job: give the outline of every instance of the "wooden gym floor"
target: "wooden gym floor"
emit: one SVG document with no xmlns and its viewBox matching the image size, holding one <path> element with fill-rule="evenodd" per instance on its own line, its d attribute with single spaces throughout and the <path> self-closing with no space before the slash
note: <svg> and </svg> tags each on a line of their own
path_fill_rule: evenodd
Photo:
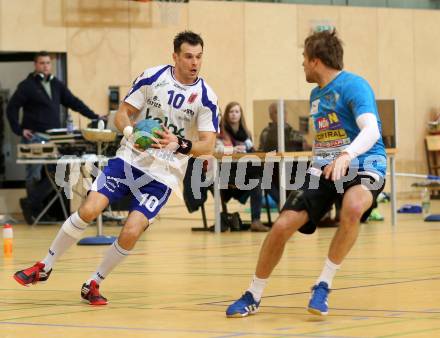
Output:
<svg viewBox="0 0 440 338">
<path fill-rule="evenodd" d="M 88 337 L 209 337 L 213 338 L 244 337 L 440 337 L 440 223 L 422 223 L 420 215 L 399 215 L 397 228 L 391 229 L 389 217 L 389 204 L 381 206 L 381 211 L 386 217 L 385 221 L 362 225 L 359 239 L 337 276 L 329 299 L 330 313 L 328 317 L 319 317 L 308 314 L 305 309 L 309 296 L 309 289 L 320 272 L 334 228 L 323 228 L 311 236 L 295 235 L 288 244 L 283 258 L 270 280 L 264 295 L 259 314 L 243 319 L 226 319 L 225 312 L 227 305 L 237 298 L 248 285 L 254 269 L 260 245 L 266 234 L 246 232 L 220 234 L 190 232 L 190 227 L 200 225 L 199 213 L 190 215 L 181 207 L 170 207 L 142 238 L 131 255 L 102 284 L 102 293 L 111 301 L 107 307 L 92 307 L 79 301 L 80 287 L 93 271 L 107 247 L 73 247 L 60 259 L 47 283 L 26 288 L 17 284 L 11 277 L 17 269 L 27 267 L 44 256 L 59 226 L 15 226 L 14 253 L 13 258 L 4 258 L 0 276 L 0 337 Z M 117 234 L 120 229 L 116 226 L 105 226 L 105 234 Z M 433 210 L 440 210 L 440 201 L 433 201 Z M 87 235 L 93 235 L 96 229 L 92 226 L 87 231 Z"/>
</svg>

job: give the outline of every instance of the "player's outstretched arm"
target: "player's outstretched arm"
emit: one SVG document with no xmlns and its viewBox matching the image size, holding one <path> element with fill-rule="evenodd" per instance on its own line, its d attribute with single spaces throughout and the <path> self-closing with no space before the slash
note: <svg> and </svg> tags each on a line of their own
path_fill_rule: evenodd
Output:
<svg viewBox="0 0 440 338">
<path fill-rule="evenodd" d="M 127 127 L 132 127 L 133 123 L 140 111 L 140 110 L 129 104 L 125 102 L 122 102 L 119 107 L 118 111 L 115 116 L 115 122 L 114 120 L 115 125 L 118 129 L 119 130 L 124 133 L 124 136 L 128 136 L 124 130 Z"/>
</svg>

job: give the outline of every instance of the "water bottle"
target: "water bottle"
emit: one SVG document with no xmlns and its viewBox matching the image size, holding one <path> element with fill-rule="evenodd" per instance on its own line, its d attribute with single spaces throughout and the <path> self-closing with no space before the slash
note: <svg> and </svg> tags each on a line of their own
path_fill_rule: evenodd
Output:
<svg viewBox="0 0 440 338">
<path fill-rule="evenodd" d="M 101 119 L 100 119 L 97 124 L 97 129 L 102 130 L 106 129 L 105 128 L 105 122 Z"/>
<path fill-rule="evenodd" d="M 68 114 L 67 116 L 66 125 L 66 129 L 68 134 L 72 134 L 74 130 L 74 126 L 73 121 L 71 114 Z"/>
<path fill-rule="evenodd" d="M 430 213 L 430 203 L 431 205 L 430 198 L 430 193 L 428 189 L 428 188 L 425 187 L 422 193 L 422 210 L 423 218 L 427 217 Z"/>
<path fill-rule="evenodd" d="M 9 224 L 4 224 L 3 229 L 4 255 L 5 257 L 10 256 L 12 255 L 13 239 L 13 230 L 11 225 Z"/>
<path fill-rule="evenodd" d="M 252 149 L 253 145 L 253 144 L 252 140 L 248 138 L 248 139 L 245 140 L 244 144 L 246 148 L 246 151 L 248 151 Z"/>
</svg>

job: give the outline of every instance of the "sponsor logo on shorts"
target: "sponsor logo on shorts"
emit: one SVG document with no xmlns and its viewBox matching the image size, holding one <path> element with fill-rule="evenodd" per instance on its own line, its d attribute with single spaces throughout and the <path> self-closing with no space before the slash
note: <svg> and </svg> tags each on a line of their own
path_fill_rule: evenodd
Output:
<svg viewBox="0 0 440 338">
<path fill-rule="evenodd" d="M 109 176 L 106 177 L 106 182 L 103 186 L 111 192 L 114 192 L 119 186 L 119 181 L 117 178 Z"/>
</svg>

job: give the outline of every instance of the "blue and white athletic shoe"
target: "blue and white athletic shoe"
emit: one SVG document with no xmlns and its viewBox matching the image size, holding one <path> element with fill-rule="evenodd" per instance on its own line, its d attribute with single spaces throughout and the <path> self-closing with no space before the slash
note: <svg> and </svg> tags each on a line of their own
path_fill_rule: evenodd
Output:
<svg viewBox="0 0 440 338">
<path fill-rule="evenodd" d="M 229 306 L 226 311 L 226 316 L 230 318 L 235 317 L 241 318 L 257 312 L 260 302 L 256 302 L 251 292 L 247 291 L 242 295 L 242 297 Z"/>
<path fill-rule="evenodd" d="M 317 285 L 313 286 L 312 290 L 312 294 L 309 302 L 307 310 L 311 313 L 317 315 L 328 315 L 328 294 L 331 293 L 327 283 L 322 281 Z"/>
</svg>

